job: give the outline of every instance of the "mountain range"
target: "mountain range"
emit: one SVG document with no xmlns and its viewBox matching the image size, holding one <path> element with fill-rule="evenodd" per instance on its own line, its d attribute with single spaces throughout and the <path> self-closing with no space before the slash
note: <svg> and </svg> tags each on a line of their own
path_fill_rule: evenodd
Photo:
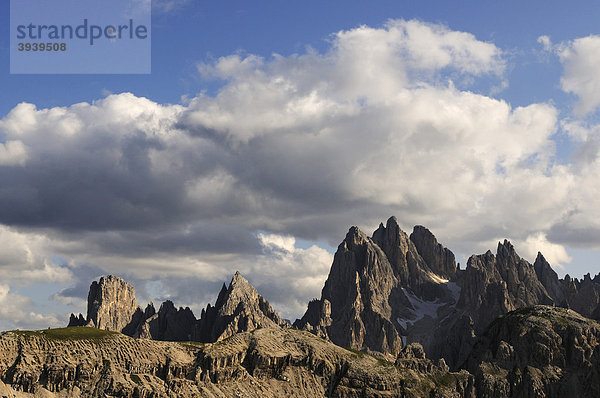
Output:
<svg viewBox="0 0 600 398">
<path fill-rule="evenodd" d="M 600 397 L 600 275 L 560 279 L 540 252 L 533 265 L 520 257 L 509 241 L 499 242 L 495 254 L 490 251 L 469 258 L 463 270 L 456 263 L 454 254 L 440 243 L 428 229 L 417 225 L 409 236 L 399 226 L 395 217 L 390 218 L 369 236 L 353 226 L 338 247 L 320 298 L 310 302 L 304 315 L 291 324 L 281 318 L 262 295 L 238 272 L 228 286 L 224 284 L 213 306 L 209 304 L 197 318 L 189 308 L 178 308 L 170 301 L 163 302 L 157 311 L 151 303 L 144 310 L 138 305 L 133 286 L 117 276 L 104 276 L 89 286 L 87 316 L 71 314 L 68 328 L 34 332 L 9 332 L 0 336 L 0 395 L 13 396 L 118 396 L 122 397 L 213 396 L 330 396 L 541 397 Z"/>
</svg>

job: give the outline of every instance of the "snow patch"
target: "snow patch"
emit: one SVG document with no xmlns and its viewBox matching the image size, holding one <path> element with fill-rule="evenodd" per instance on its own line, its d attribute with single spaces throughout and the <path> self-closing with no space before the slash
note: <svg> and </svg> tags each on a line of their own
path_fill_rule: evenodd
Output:
<svg viewBox="0 0 600 398">
<path fill-rule="evenodd" d="M 397 320 L 398 324 L 402 326 L 406 330 L 409 323 L 413 324 L 428 316 L 433 319 L 437 318 L 437 312 L 439 308 L 447 304 L 448 303 L 442 302 L 438 299 L 434 301 L 426 301 L 419 298 L 404 288 L 402 290 L 409 301 L 414 310 L 411 312 L 415 315 L 415 319 L 406 319 L 398 318 Z"/>
<path fill-rule="evenodd" d="M 446 306 L 455 307 L 461 292 L 461 288 L 454 282 L 450 282 L 441 278 L 435 274 L 431 274 L 432 279 L 435 275 L 441 283 L 445 284 L 452 297 L 455 302 L 440 301 L 440 299 L 433 301 L 428 301 L 420 299 L 413 293 L 402 287 L 402 290 L 409 301 L 414 310 L 409 310 L 415 317 L 411 319 L 398 317 L 396 322 L 405 330 L 406 330 L 415 323 L 428 316 L 434 319 L 438 318 L 438 310 L 442 307 Z M 447 314 L 445 318 L 446 318 L 451 314 Z"/>
</svg>

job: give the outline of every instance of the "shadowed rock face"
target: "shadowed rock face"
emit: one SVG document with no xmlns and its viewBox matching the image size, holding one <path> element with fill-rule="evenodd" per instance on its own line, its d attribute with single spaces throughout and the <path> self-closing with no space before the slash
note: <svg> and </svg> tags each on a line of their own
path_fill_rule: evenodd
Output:
<svg viewBox="0 0 600 398">
<path fill-rule="evenodd" d="M 556 307 L 535 306 L 522 308 L 495 320 L 477 343 L 464 366 L 475 376 L 478 394 L 482 396 L 501 396 L 600 397 L 600 324 L 584 317 L 574 311 Z"/>
<path fill-rule="evenodd" d="M 554 302 L 537 276 L 534 267 L 526 261 L 518 256 L 512 244 L 506 240 L 498 245 L 497 252 L 495 256 L 489 251 L 483 255 L 471 256 L 468 262 L 465 272 L 461 274 L 460 283 L 462 287 L 458 307 L 462 309 L 474 320 L 476 332 L 480 332 L 497 316 L 520 307 L 538 304 L 553 304 Z"/>
<path fill-rule="evenodd" d="M 194 334 L 196 319 L 192 311 L 187 307 L 177 309 L 171 301 L 167 299 L 161 306 L 158 312 L 156 313 L 153 305 L 149 304 L 143 314 L 138 309 L 138 315 L 139 319 L 133 318 L 131 324 L 131 328 L 123 333 L 135 337 L 169 341 L 192 341 Z"/>
<path fill-rule="evenodd" d="M 422 226 L 415 226 L 410 236 L 410 240 L 414 243 L 417 250 L 424 260 L 435 274 L 449 278 L 452 278 L 456 273 L 457 268 L 454 255 L 451 251 L 440 244 L 438 242 L 434 235 L 426 228 Z"/>
<path fill-rule="evenodd" d="M 545 288 L 548 294 L 552 299 L 554 303 L 559 304 L 565 303 L 565 298 L 562 286 L 560 282 L 557 274 L 551 267 L 542 254 L 539 251 L 534 263 L 534 267 L 537 278 Z"/>
<path fill-rule="evenodd" d="M 561 281 L 563 288 L 565 299 L 563 306 L 570 308 L 585 316 L 598 319 L 598 315 L 600 304 L 600 273 L 593 280 L 589 273 L 584 276 L 583 280 L 573 279 L 568 275 Z"/>
<path fill-rule="evenodd" d="M 404 289 L 408 287 L 433 300 L 442 296 L 446 293 L 439 288 L 434 275 L 428 266 L 418 253 L 415 246 L 408 237 L 399 227 L 396 220 L 393 216 L 387 222 L 386 227 L 381 224 L 370 239 L 356 227 L 351 228 L 336 252 L 331 270 L 322 292 L 321 300 L 311 302 L 305 315 L 293 325 L 328 338 L 334 343 L 355 349 L 379 352 L 396 356 L 402 348 L 401 332 L 395 320 L 404 316 L 407 308 L 413 309 Z"/>
</svg>

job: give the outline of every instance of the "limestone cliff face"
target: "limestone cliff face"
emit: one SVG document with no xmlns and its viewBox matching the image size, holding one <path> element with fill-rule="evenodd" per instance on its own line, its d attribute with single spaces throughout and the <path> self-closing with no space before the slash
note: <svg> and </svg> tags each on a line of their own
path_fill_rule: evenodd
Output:
<svg viewBox="0 0 600 398">
<path fill-rule="evenodd" d="M 138 307 L 133 286 L 122 279 L 115 276 L 110 275 L 100 278 L 100 282 L 92 282 L 88 296 L 88 316 L 87 320 L 96 328 L 113 331 L 122 331 L 130 322 L 133 315 L 136 311 Z"/>
<path fill-rule="evenodd" d="M 600 273 L 593 280 L 589 273 L 584 276 L 583 280 L 573 279 L 568 275 L 561 281 L 563 286 L 565 299 L 564 306 L 572 309 L 587 317 L 594 317 L 597 309 L 600 304 Z"/>
<path fill-rule="evenodd" d="M 600 324 L 584 317 L 573 311 L 557 307 L 535 306 L 521 308 L 494 321 L 478 342 L 466 363 L 466 368 L 475 376 L 477 392 L 482 396 L 586 397 L 600 397 Z"/>
<path fill-rule="evenodd" d="M 539 251 L 534 264 L 534 268 L 538 279 L 545 288 L 548 294 L 556 305 L 563 305 L 566 303 L 563 289 L 556 272 L 552 268 L 542 254 Z"/>
<path fill-rule="evenodd" d="M 98 282 L 95 281 L 91 284 L 88 296 L 87 317 L 84 319 L 82 315 L 76 316 L 72 313 L 69 322 L 69 326 L 90 326 L 105 330 L 122 332 L 130 323 L 138 307 L 133 286 L 122 279 L 113 275 L 109 275 L 100 278 Z"/>
<path fill-rule="evenodd" d="M 506 240 L 502 243 L 499 243 L 495 257 L 490 251 L 482 255 L 471 256 L 467 264 L 466 270 L 461 276 L 460 284 L 462 288 L 458 307 L 469 314 L 475 323 L 476 332 L 483 330 L 497 316 L 520 307 L 538 304 L 553 304 L 554 302 L 539 279 L 533 266 L 523 259 L 519 257 L 511 243 Z"/>
<path fill-rule="evenodd" d="M 240 273 L 236 272 L 228 288 L 224 284 L 219 294 L 214 307 L 209 304 L 206 309 L 202 311 L 201 317 L 196 325 L 195 340 L 205 342 L 216 342 L 227 338 L 237 333 L 267 327 L 285 327 L 289 325 L 272 309 L 270 305 Z"/>
</svg>

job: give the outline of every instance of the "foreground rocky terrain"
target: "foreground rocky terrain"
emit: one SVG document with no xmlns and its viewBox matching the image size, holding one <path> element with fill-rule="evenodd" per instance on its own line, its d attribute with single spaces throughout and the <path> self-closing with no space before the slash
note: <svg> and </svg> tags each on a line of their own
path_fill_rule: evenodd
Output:
<svg viewBox="0 0 600 398">
<path fill-rule="evenodd" d="M 494 321 L 476 344 L 465 365 L 476 378 L 477 389 L 491 396 L 578 397 L 600 397 L 600 324 L 583 317 L 574 311 L 555 307 L 536 306 L 521 308 L 498 318 Z"/>
<path fill-rule="evenodd" d="M 291 329 L 267 328 L 238 334 L 226 340 L 212 344 L 181 342 L 165 342 L 131 338 L 121 334 L 80 327 L 34 332 L 10 332 L 0 336 L 0 396 L 15 397 L 41 396 L 50 397 L 317 397 L 329 396 L 350 397 L 370 396 L 387 397 L 428 395 L 433 390 L 439 397 L 473 396 L 473 378 L 466 372 L 448 373 L 446 368 L 435 366 L 431 362 L 408 353 L 398 366 L 374 357 L 342 348 L 306 332 Z"/>
<path fill-rule="evenodd" d="M 0 335 L 0 397 L 396 397 L 598 397 L 600 393 L 600 324 L 570 310 L 547 306 L 524 307 L 496 319 L 483 334 L 460 371 L 452 373 L 443 360 L 428 360 L 421 344 L 413 343 L 403 348 L 394 362 L 335 345 L 308 332 L 287 328 L 264 328 L 236 334 L 217 343 L 167 342 L 132 338 L 119 333 L 84 327 L 77 327 L 29 332 L 8 332 Z"/>
</svg>

